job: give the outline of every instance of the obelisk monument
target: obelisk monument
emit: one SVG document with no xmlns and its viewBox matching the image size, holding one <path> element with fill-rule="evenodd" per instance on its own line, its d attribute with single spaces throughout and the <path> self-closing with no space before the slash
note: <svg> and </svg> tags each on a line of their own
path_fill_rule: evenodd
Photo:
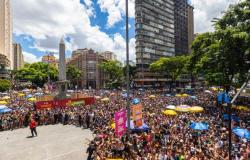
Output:
<svg viewBox="0 0 250 160">
<path fill-rule="evenodd" d="M 66 79 L 66 69 L 65 52 L 65 43 L 63 38 L 62 38 L 59 45 L 59 81 L 57 81 L 57 88 L 59 93 L 58 94 L 56 97 L 56 99 L 63 99 L 67 98 L 66 94 L 67 90 L 67 86 L 68 82 Z"/>
</svg>

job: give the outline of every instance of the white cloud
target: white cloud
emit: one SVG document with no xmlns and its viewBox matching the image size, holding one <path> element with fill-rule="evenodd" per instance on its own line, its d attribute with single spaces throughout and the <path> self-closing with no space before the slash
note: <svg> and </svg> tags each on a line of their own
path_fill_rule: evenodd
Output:
<svg viewBox="0 0 250 160">
<path fill-rule="evenodd" d="M 24 62 L 31 63 L 37 62 L 41 61 L 42 57 L 38 57 L 31 53 L 29 53 L 24 51 L 22 52 L 24 57 Z"/>
<path fill-rule="evenodd" d="M 58 52 L 58 44 L 60 40 L 63 35 L 70 37 L 70 42 L 66 42 L 67 49 L 71 51 L 78 48 L 91 48 L 95 50 L 100 52 L 105 51 L 111 51 L 117 54 L 119 60 L 123 60 L 123 58 L 126 52 L 124 45 L 125 41 L 119 33 L 115 34 L 113 38 L 101 31 L 98 26 L 91 26 L 90 19 L 89 19 L 91 15 L 89 15 L 88 9 L 85 5 L 81 4 L 79 0 L 44 0 L 40 1 L 34 0 L 12 0 L 13 4 L 14 30 L 15 34 L 19 35 L 22 34 L 32 37 L 35 41 L 33 47 L 41 51 L 49 51 Z M 86 5 L 92 5 L 89 0 L 85 0 Z M 37 57 L 30 55 L 34 61 Z M 133 38 L 130 42 L 133 43 Z"/>
<path fill-rule="evenodd" d="M 125 11 L 125 0 L 98 0 L 97 4 L 98 3 L 100 7 L 102 12 L 107 12 L 108 14 L 108 16 L 107 27 L 111 27 L 118 22 L 122 20 L 122 16 L 124 16 L 126 12 Z M 129 13 L 129 17 L 134 17 L 135 13 L 135 9 L 134 4 L 135 6 L 135 0 L 130 0 L 128 1 Z"/>
<path fill-rule="evenodd" d="M 226 11 L 230 4 L 234 4 L 234 3 L 239 1 L 237 0 L 192 0 L 192 4 L 194 7 L 194 14 L 195 32 L 201 33 L 203 32 L 212 31 L 214 30 L 211 22 L 214 18 L 218 18 L 222 16 L 223 11 Z"/>
</svg>

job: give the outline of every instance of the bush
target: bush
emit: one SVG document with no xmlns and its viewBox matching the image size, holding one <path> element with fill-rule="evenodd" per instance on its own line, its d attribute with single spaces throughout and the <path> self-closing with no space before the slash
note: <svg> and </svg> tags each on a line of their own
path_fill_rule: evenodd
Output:
<svg viewBox="0 0 250 160">
<path fill-rule="evenodd" d="M 11 82 L 8 80 L 4 79 L 0 79 L 0 92 L 4 92 L 9 90 L 11 87 Z"/>
</svg>

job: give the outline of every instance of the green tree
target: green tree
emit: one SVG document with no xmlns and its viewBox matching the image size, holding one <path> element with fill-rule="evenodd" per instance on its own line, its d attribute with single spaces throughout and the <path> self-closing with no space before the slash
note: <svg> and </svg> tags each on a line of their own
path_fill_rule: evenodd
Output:
<svg viewBox="0 0 250 160">
<path fill-rule="evenodd" d="M 41 87 L 47 82 L 50 80 L 51 81 L 56 81 L 58 76 L 58 70 L 55 66 L 41 62 L 36 62 L 38 63 L 26 64 L 25 65 L 25 66 L 16 72 L 15 77 L 15 79 L 20 80 L 27 80 Z"/>
<path fill-rule="evenodd" d="M 136 73 L 136 68 L 137 70 L 136 66 L 129 65 L 129 72 L 130 80 L 131 80 L 135 77 Z M 122 68 L 124 77 L 126 77 L 127 71 L 127 66 L 126 65 Z"/>
<path fill-rule="evenodd" d="M 175 83 L 177 79 L 181 74 L 186 72 L 186 70 L 185 68 L 187 63 L 189 59 L 189 57 L 187 56 L 176 56 L 174 57 L 167 57 L 161 58 L 157 61 L 153 62 L 150 66 L 150 70 L 153 72 L 156 72 L 160 74 L 170 78 L 171 79 L 171 83 L 170 90 L 172 89 L 173 85 L 173 83 Z"/>
<path fill-rule="evenodd" d="M 67 80 L 69 80 L 72 82 L 70 83 L 78 82 L 78 78 L 82 77 L 81 76 L 81 71 L 79 69 L 72 65 L 68 65 L 70 66 L 67 66 L 66 75 L 67 76 Z M 75 83 L 75 85 L 77 84 L 79 83 Z"/>
<path fill-rule="evenodd" d="M 4 92 L 9 90 L 11 87 L 12 86 L 10 81 L 5 79 L 0 79 L 0 92 Z"/>
<path fill-rule="evenodd" d="M 111 88 L 115 88 L 121 85 L 122 83 L 123 72 L 121 64 L 117 61 L 109 60 L 111 61 L 104 62 L 99 65 L 99 67 L 105 71 L 109 76 L 108 87 Z"/>
<path fill-rule="evenodd" d="M 243 1 L 238 4 L 231 6 L 221 19 L 217 19 L 214 21 L 215 31 L 212 33 L 205 33 L 197 37 L 193 43 L 192 47 L 193 51 L 190 60 L 189 69 L 191 69 L 197 73 L 202 73 L 205 77 L 209 84 L 214 85 L 220 85 L 225 87 L 223 88 L 227 88 L 232 85 L 237 85 L 242 83 L 245 79 L 248 71 L 250 67 L 247 61 L 250 61 L 250 46 L 249 48 L 250 40 L 250 23 L 249 19 L 250 15 L 250 1 Z"/>
</svg>

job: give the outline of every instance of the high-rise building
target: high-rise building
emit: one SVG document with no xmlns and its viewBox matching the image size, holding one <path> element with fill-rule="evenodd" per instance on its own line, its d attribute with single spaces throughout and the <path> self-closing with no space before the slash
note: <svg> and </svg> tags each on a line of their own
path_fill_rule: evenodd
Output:
<svg viewBox="0 0 250 160">
<path fill-rule="evenodd" d="M 104 52 L 99 54 L 102 55 L 105 59 L 116 60 L 117 60 L 117 57 L 113 52 L 107 51 Z"/>
<path fill-rule="evenodd" d="M 162 57 L 170 56 L 174 56 L 175 54 L 174 16 L 174 0 L 135 0 L 135 18 L 136 52 L 137 76 L 139 79 L 152 78 L 156 74 L 150 73 L 149 68 L 150 64 L 155 61 Z"/>
<path fill-rule="evenodd" d="M 176 55 L 181 55 L 191 53 L 191 45 L 194 39 L 193 34 L 194 36 L 194 22 L 193 7 L 189 4 L 188 0 L 175 0 L 175 51 Z"/>
<path fill-rule="evenodd" d="M 175 0 L 175 11 L 174 9 L 175 15 L 175 51 L 176 55 L 179 55 L 188 54 L 188 4 L 187 0 Z"/>
<path fill-rule="evenodd" d="M 193 8 L 194 10 L 193 6 L 189 5 L 188 6 L 188 11 L 187 9 L 188 17 L 188 49 L 189 49 L 188 53 L 191 54 L 192 50 L 191 51 L 191 46 L 193 42 L 195 37 L 194 36 L 194 19 Z"/>
<path fill-rule="evenodd" d="M 13 46 L 13 69 L 16 70 L 17 70 L 23 67 L 24 65 L 24 58 L 22 52 L 22 48 L 20 44 L 14 43 Z"/>
<path fill-rule="evenodd" d="M 0 0 L 0 54 L 5 55 L 8 59 L 10 62 L 10 66 L 9 66 L 12 70 L 13 66 L 13 60 L 12 43 L 12 14 L 11 9 L 10 0 Z"/>
<path fill-rule="evenodd" d="M 78 86 L 78 88 L 84 88 L 88 89 L 90 88 L 99 89 L 105 87 L 105 84 L 108 80 L 108 74 L 105 73 L 99 66 L 101 63 L 112 59 L 107 59 L 100 54 L 91 49 L 85 49 L 87 48 L 83 49 L 80 49 L 73 51 L 72 56 L 72 58 L 68 61 L 67 66 L 72 65 L 79 69 L 81 72 L 81 77 L 77 80 L 75 80 L 75 84 L 79 85 Z"/>
<path fill-rule="evenodd" d="M 150 72 L 149 67 L 151 63 L 157 60 L 162 57 L 181 55 L 190 53 L 192 51 L 188 48 L 192 42 L 193 38 L 193 7 L 189 5 L 187 0 L 135 0 L 135 16 L 136 50 L 137 79 L 134 80 L 138 83 L 136 84 L 148 85 L 152 85 L 152 82 L 159 81 L 164 83 L 168 80 L 158 77 L 155 73 Z"/>
</svg>

